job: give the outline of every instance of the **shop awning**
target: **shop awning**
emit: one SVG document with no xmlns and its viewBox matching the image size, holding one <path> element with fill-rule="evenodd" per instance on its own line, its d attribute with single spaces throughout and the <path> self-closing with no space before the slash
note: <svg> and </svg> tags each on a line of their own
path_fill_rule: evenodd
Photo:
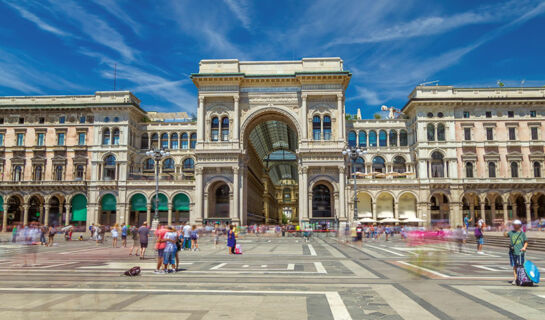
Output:
<svg viewBox="0 0 545 320">
<path fill-rule="evenodd" d="M 116 199 L 114 195 L 110 194 L 106 194 L 102 199 L 102 203 L 101 201 L 102 206 L 101 207 L 103 211 L 116 211 Z"/>
<path fill-rule="evenodd" d="M 73 198 L 71 202 L 72 214 L 72 221 L 86 221 L 87 219 L 87 200 L 85 196 L 81 194 L 78 194 Z"/>
<path fill-rule="evenodd" d="M 146 197 L 142 194 L 136 194 L 132 196 L 131 201 L 131 211 L 136 211 L 138 212 L 147 211 L 147 201 Z"/>
<path fill-rule="evenodd" d="M 184 194 L 179 194 L 175 196 L 173 200 L 173 207 L 175 211 L 189 211 L 190 202 L 188 196 Z"/>
</svg>

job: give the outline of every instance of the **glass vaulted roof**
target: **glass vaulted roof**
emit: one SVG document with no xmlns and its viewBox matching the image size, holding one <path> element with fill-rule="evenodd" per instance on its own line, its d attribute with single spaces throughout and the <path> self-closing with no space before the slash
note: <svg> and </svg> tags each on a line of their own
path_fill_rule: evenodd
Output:
<svg viewBox="0 0 545 320">
<path fill-rule="evenodd" d="M 295 152 L 297 145 L 297 135 L 292 128 L 283 122 L 270 120 L 259 124 L 250 134 L 250 139 L 251 143 L 259 157 L 262 160 L 265 167 L 269 168 L 269 175 L 274 184 L 281 184 L 283 180 L 297 180 L 298 176 L 297 171 L 297 165 Z"/>
</svg>

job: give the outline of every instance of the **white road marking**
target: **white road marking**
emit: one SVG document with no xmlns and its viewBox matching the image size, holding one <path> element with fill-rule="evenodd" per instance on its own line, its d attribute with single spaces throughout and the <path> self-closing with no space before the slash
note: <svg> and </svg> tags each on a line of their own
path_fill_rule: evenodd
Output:
<svg viewBox="0 0 545 320">
<path fill-rule="evenodd" d="M 335 291 L 267 291 L 251 290 L 242 291 L 232 290 L 198 290 L 176 289 L 153 289 L 131 288 L 19 288 L 1 287 L 0 291 L 13 292 L 35 292 L 39 291 L 44 292 L 128 292 L 132 293 L 136 292 L 143 293 L 158 293 L 162 294 L 175 293 L 183 293 L 196 294 L 200 293 L 229 294 L 238 294 L 242 295 L 257 294 L 295 295 L 325 295 L 332 313 L 334 320 L 350 320 L 352 319 L 340 295 Z"/>
<path fill-rule="evenodd" d="M 312 245 L 310 244 L 308 244 L 308 246 L 310 253 L 311 256 L 317 256 L 316 252 Z"/>
<path fill-rule="evenodd" d="M 104 265 L 92 266 L 82 266 L 78 268 L 81 269 L 124 269 L 122 270 L 128 269 L 136 265 L 140 266 L 143 269 L 155 269 L 157 265 L 157 263 L 153 262 L 146 262 L 142 263 L 128 262 L 123 263 L 121 262 L 111 262 Z M 179 265 L 191 265 L 194 263 L 192 262 L 180 262 Z"/>
<path fill-rule="evenodd" d="M 221 268 L 227 264 L 228 263 L 221 263 L 209 269 L 212 270 L 217 270 Z"/>
<path fill-rule="evenodd" d="M 247 268 L 250 266 L 248 265 L 242 265 L 242 268 Z"/>
<path fill-rule="evenodd" d="M 393 309 L 397 313 L 404 319 L 438 319 L 430 313 L 409 297 L 402 292 L 391 285 L 373 285 L 372 287 Z"/>
<path fill-rule="evenodd" d="M 267 265 L 261 265 L 262 268 L 267 268 Z"/>
<path fill-rule="evenodd" d="M 293 271 L 295 268 L 295 264 L 288 264 L 287 269 L 288 270 Z"/>
<path fill-rule="evenodd" d="M 102 247 L 95 248 L 97 247 L 93 248 L 88 248 L 76 250 L 70 251 L 66 251 L 59 253 L 64 255 L 67 254 L 78 253 L 80 252 L 91 251 L 107 249 L 108 248 Z"/>
<path fill-rule="evenodd" d="M 314 262 L 314 265 L 318 273 L 321 273 L 326 274 L 327 272 L 322 263 L 320 262 Z"/>
<path fill-rule="evenodd" d="M 401 254 L 387 249 L 381 248 L 377 246 L 370 246 L 370 247 L 385 251 L 398 256 L 406 256 L 403 254 Z"/>
<path fill-rule="evenodd" d="M 495 271 L 493 272 L 501 271 L 505 271 L 503 270 L 499 270 L 484 266 L 480 265 L 474 265 L 472 266 L 478 268 L 483 269 L 489 271 Z"/>
<path fill-rule="evenodd" d="M 545 295 L 539 295 L 537 296 L 545 299 Z"/>
<path fill-rule="evenodd" d="M 404 261 L 396 261 L 399 263 L 409 266 L 413 268 L 419 269 L 433 274 L 444 278 L 451 278 L 451 276 L 447 275 L 444 274 L 427 268 L 418 266 Z"/>
<path fill-rule="evenodd" d="M 378 278 L 377 276 L 354 262 L 350 260 L 340 260 L 342 264 L 355 274 L 357 277 L 362 278 Z"/>
</svg>

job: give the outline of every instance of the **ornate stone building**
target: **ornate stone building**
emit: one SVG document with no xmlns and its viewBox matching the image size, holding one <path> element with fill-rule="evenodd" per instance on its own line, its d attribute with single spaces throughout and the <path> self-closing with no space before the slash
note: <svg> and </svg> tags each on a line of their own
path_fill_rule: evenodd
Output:
<svg viewBox="0 0 545 320">
<path fill-rule="evenodd" d="M 150 220 L 155 209 L 154 172 L 158 166 L 160 189 L 158 205 L 160 221 L 171 224 L 189 220 L 194 223 L 233 222 L 238 224 L 291 222 L 310 223 L 314 228 L 334 227 L 353 220 L 354 204 L 353 171 L 357 172 L 357 210 L 359 218 L 423 219 L 427 224 L 461 224 L 463 214 L 485 218 L 490 225 L 518 217 L 527 220 L 545 216 L 544 165 L 545 88 L 462 89 L 444 86 L 416 87 L 398 119 L 354 120 L 345 113 L 345 92 L 351 77 L 340 58 L 306 58 L 299 61 L 273 61 L 203 60 L 191 78 L 198 90 L 197 121 L 182 113 L 144 112 L 138 99 L 129 92 L 101 92 L 88 96 L 0 97 L 0 153 L 2 226 L 39 221 L 47 224 L 136 223 Z M 340 153 L 348 146 L 358 146 L 366 153 L 353 164 Z M 157 148 L 169 149 L 170 155 L 157 164 L 145 152 Z"/>
</svg>

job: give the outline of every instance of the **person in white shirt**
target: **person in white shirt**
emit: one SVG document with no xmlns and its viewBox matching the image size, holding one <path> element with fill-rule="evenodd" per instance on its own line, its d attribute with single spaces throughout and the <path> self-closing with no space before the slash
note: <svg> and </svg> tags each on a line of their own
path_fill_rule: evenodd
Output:
<svg viewBox="0 0 545 320">
<path fill-rule="evenodd" d="M 184 240 L 183 241 L 182 247 L 185 251 L 187 249 L 191 250 L 191 225 L 190 227 L 189 223 L 186 223 L 183 228 L 182 231 Z"/>
</svg>

